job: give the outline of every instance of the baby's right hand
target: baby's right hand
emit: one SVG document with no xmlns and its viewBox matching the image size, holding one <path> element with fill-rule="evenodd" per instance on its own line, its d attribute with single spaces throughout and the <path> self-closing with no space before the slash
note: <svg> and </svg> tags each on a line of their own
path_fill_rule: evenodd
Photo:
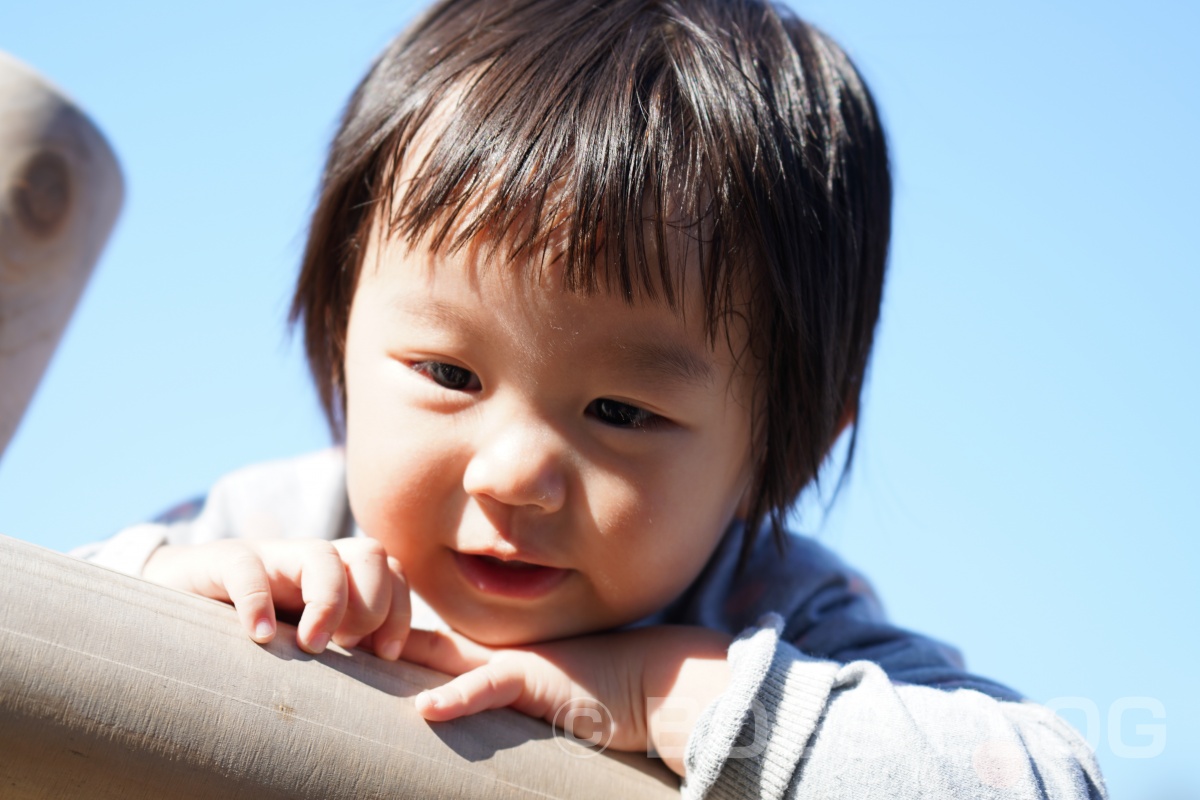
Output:
<svg viewBox="0 0 1200 800">
<path fill-rule="evenodd" d="M 334 540 L 281 540 L 263 541 L 227 540 L 200 545 L 162 546 L 148 559 L 142 577 L 157 583 L 233 604 L 251 638 L 260 643 L 271 641 L 276 631 L 276 608 L 302 614 L 297 625 L 297 644 L 308 653 L 321 653 L 331 640 L 346 648 L 367 643 L 381 659 L 397 660 L 409 631 L 411 612 L 408 586 L 399 562 L 388 556 L 380 543 L 366 537 Z"/>
</svg>

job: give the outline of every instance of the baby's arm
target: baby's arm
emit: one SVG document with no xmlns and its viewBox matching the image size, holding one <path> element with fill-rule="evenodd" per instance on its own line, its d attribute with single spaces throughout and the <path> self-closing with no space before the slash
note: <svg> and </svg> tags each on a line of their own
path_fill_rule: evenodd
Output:
<svg viewBox="0 0 1200 800">
<path fill-rule="evenodd" d="M 460 677 L 417 698 L 417 710 L 429 720 L 445 720 L 504 705 L 561 725 L 584 724 L 575 737 L 593 737 L 616 750 L 656 751 L 684 779 L 684 796 L 720 798 L 891 797 L 1103 798 L 1107 795 L 1092 753 L 1078 735 L 1049 710 L 1032 703 L 996 699 L 971 688 L 946 689 L 894 683 L 880 665 L 866 660 L 843 663 L 813 658 L 777 638 L 782 619 L 775 625 L 749 631 L 733 644 L 726 662 L 723 634 L 693 626 L 663 626 L 584 637 L 525 648 L 492 650 L 455 634 L 414 632 L 403 657 Z"/>
<path fill-rule="evenodd" d="M 687 623 L 564 641 L 532 649 L 532 653 L 489 653 L 470 645 L 471 658 L 446 658 L 460 649 L 440 636 L 432 643 L 423 635 L 410 641 L 413 658 L 450 674 L 467 673 L 444 687 L 446 705 L 420 701 L 417 708 L 429 718 L 447 718 L 493 705 L 513 705 L 551 720 L 559 702 L 592 695 L 610 707 L 615 726 L 623 723 L 637 735 L 613 738 L 612 748 L 655 746 L 678 773 L 685 774 L 684 792 L 687 797 L 915 797 L 1104 798 L 1105 790 L 1092 751 L 1079 735 L 1047 709 L 1025 701 L 1009 688 L 967 673 L 952 648 L 888 624 L 868 585 L 817 543 L 798 537 L 781 560 L 767 541 L 747 571 L 736 571 L 737 548 L 717 557 L 688 596 L 687 604 L 658 621 Z M 725 660 L 714 663 L 713 642 L 686 633 L 745 630 Z M 686 758 L 670 759 L 682 729 L 688 732 Z M 651 702 L 665 695 L 674 709 L 656 719 Z M 753 624 L 758 614 L 771 610 L 783 612 L 762 628 Z"/>
<path fill-rule="evenodd" d="M 686 738 L 703 708 L 720 694 L 730 679 L 725 655 L 731 639 L 728 635 L 696 626 L 655 626 L 633 630 L 584 636 L 517 648 L 489 648 L 454 632 L 413 631 L 402 656 L 407 660 L 457 677 L 442 686 L 421 693 L 416 699 L 417 711 L 430 721 L 445 721 L 493 708 L 509 707 L 564 728 L 579 738 L 613 750 L 657 753 L 676 774 L 683 776 Z"/>
<path fill-rule="evenodd" d="M 776 618 L 765 627 L 747 632 L 730 648 L 731 686 L 701 717 L 688 745 L 686 795 L 692 797 L 741 797 L 784 798 L 835 796 L 1061 798 L 1102 798 L 1107 795 L 1093 753 L 1077 733 L 1047 709 L 1033 703 L 992 697 L 977 689 L 912 685 L 895 681 L 878 662 L 860 660 L 844 663 L 814 658 L 778 638 L 783 620 Z"/>
</svg>

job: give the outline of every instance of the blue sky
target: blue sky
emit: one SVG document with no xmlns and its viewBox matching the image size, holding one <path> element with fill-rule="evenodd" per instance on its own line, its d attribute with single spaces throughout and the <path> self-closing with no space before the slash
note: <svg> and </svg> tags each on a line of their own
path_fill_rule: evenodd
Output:
<svg viewBox="0 0 1200 800">
<path fill-rule="evenodd" d="M 1063 715 L 1091 734 L 1115 798 L 1200 798 L 1200 692 L 1196 692 L 1197 524 L 1191 507 L 1199 478 L 1200 425 L 1194 412 L 1200 361 L 1200 247 L 1192 233 L 1200 214 L 1198 6 L 1190 2 L 1013 2 L 1005 4 L 823 0 L 795 6 L 849 48 L 876 93 L 890 132 L 898 191 L 891 271 L 852 480 L 823 524 L 811 508 L 799 522 L 870 575 L 897 622 L 956 643 L 975 670 L 1065 708 Z M 418 8 L 410 3 L 70 3 L 45 0 L 0 8 L 0 48 L 33 65 L 75 97 L 106 132 L 125 168 L 128 195 L 121 220 L 34 403 L 0 465 L 0 532 L 61 549 L 94 540 L 206 489 L 216 477 L 240 465 L 320 448 L 328 441 L 298 350 L 283 321 L 323 152 L 341 105 L 372 57 Z"/>
</svg>

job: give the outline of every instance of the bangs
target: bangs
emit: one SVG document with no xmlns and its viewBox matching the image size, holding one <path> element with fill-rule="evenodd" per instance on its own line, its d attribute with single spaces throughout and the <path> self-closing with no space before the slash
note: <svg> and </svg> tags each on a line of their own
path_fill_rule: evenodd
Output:
<svg viewBox="0 0 1200 800">
<path fill-rule="evenodd" d="M 768 1 L 735 0 L 441 0 L 383 52 L 350 98 L 326 162 L 291 311 L 292 322 L 302 322 L 309 363 L 335 438 L 344 432 L 344 354 L 348 319 L 369 237 L 381 228 L 405 243 L 453 250 L 477 243 L 514 270 L 553 268 L 568 292 L 618 294 L 628 302 L 661 301 L 681 313 L 683 285 L 701 294 L 705 330 L 713 346 L 728 319 L 744 327 L 757 395 L 752 441 L 756 474 L 745 521 L 752 532 L 766 518 L 781 537 L 788 507 L 817 474 L 838 435 L 856 415 L 879 312 L 890 231 L 891 186 L 886 143 L 871 96 L 846 54 L 825 35 Z"/>
<path fill-rule="evenodd" d="M 802 140 L 788 135 L 796 121 L 776 100 L 778 86 L 764 65 L 798 58 L 782 22 L 769 7 L 744 9 L 742 18 L 705 21 L 681 14 L 671 3 L 649 4 L 639 1 L 581 5 L 575 15 L 554 14 L 549 3 L 445 4 L 420 21 L 383 57 L 362 88 L 362 107 L 387 111 L 387 117 L 362 121 L 365 129 L 392 132 L 374 148 L 383 160 L 367 172 L 378 177 L 371 190 L 377 218 L 387 219 L 391 235 L 454 250 L 480 238 L 505 244 L 507 259 L 521 265 L 556 263 L 568 291 L 618 293 L 629 301 L 659 298 L 678 308 L 685 265 L 698 265 L 708 334 L 713 335 L 734 301 L 736 262 L 759 263 L 768 255 L 753 242 L 778 239 L 771 190 L 784 188 L 791 163 L 801 158 Z M 770 55 L 744 48 L 751 41 Z"/>
</svg>

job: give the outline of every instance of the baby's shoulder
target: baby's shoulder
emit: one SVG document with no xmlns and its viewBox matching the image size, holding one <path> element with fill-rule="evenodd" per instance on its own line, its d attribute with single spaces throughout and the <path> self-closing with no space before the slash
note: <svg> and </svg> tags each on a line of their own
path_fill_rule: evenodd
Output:
<svg viewBox="0 0 1200 800">
<path fill-rule="evenodd" d="M 684 622 L 736 632 L 753 625 L 763 613 L 779 613 L 795 625 L 835 611 L 843 617 L 852 616 L 861 620 L 883 620 L 883 610 L 869 583 L 831 550 L 813 538 L 790 532 L 782 542 L 776 542 L 766 529 L 759 532 L 748 551 L 743 552 L 744 531 L 736 524 L 725 536 L 699 578 L 668 614 Z"/>
<path fill-rule="evenodd" d="M 759 604 L 781 613 L 795 624 L 797 615 L 808 621 L 832 613 L 864 621 L 882 621 L 885 617 L 883 607 L 868 579 L 848 564 L 833 550 L 813 537 L 790 531 L 781 542 L 776 542 L 765 529 L 757 536 L 740 575 L 735 566 L 731 589 L 735 593 L 746 593 L 754 596 Z"/>
<path fill-rule="evenodd" d="M 300 456 L 257 463 L 230 472 L 216 481 L 206 496 L 187 501 L 160 515 L 153 522 L 173 528 L 170 539 L 208 540 L 230 538 L 272 539 L 279 538 L 314 538 L 333 539 L 345 535 L 349 517 L 345 486 L 345 465 L 341 448 L 330 448 Z"/>
</svg>

